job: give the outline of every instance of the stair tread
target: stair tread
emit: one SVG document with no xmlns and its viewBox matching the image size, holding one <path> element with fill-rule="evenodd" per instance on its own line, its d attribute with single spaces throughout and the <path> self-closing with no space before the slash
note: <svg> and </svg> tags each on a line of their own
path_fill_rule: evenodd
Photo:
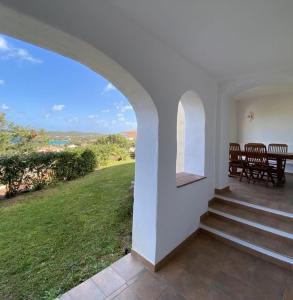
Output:
<svg viewBox="0 0 293 300">
<path fill-rule="evenodd" d="M 293 221 L 288 219 L 288 218 L 263 211 L 252 208 L 247 207 L 240 204 L 235 204 L 219 198 L 215 198 L 209 205 L 210 208 L 238 217 L 263 225 L 292 234 L 293 234 Z"/>
<path fill-rule="evenodd" d="M 224 233 L 228 234 L 245 241 L 255 245 L 293 259 L 293 241 L 289 239 L 282 237 L 277 236 L 271 233 L 266 232 L 262 230 L 243 224 L 237 222 L 217 215 L 212 213 L 210 213 L 202 218 L 201 223 L 207 226 L 211 227 Z"/>
</svg>

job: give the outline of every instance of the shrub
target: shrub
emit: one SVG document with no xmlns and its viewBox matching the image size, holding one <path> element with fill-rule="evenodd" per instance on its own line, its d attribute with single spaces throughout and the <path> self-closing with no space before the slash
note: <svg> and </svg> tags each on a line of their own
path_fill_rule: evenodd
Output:
<svg viewBox="0 0 293 300">
<path fill-rule="evenodd" d="M 68 152 L 66 151 L 59 153 L 34 153 L 1 157 L 0 158 L 0 183 L 6 185 L 7 191 L 6 197 L 10 197 L 21 191 L 40 189 L 49 184 L 55 179 L 60 180 L 71 180 L 85 175 L 95 169 L 96 163 L 96 158 L 94 153 L 90 150 L 87 149 L 83 151 Z"/>
<path fill-rule="evenodd" d="M 118 146 L 117 145 L 113 145 L 111 151 L 111 159 L 114 160 L 124 160 L 130 157 L 129 150 Z"/>
<path fill-rule="evenodd" d="M 25 185 L 31 189 L 38 190 L 51 183 L 54 178 L 54 165 L 56 162 L 56 153 L 32 153 L 27 156 L 26 161 L 26 165 L 27 169 L 25 173 L 24 180 Z"/>
<path fill-rule="evenodd" d="M 96 157 L 93 151 L 87 149 L 83 151 L 79 150 L 71 151 L 66 151 L 59 153 L 58 158 L 56 162 L 55 169 L 55 175 L 58 180 L 66 180 L 64 181 L 72 180 L 85 175 L 90 172 L 92 172 L 95 168 L 97 163 L 96 161 Z"/>
<path fill-rule="evenodd" d="M 87 149 L 81 153 L 80 157 L 80 161 L 82 165 L 82 169 L 84 174 L 82 175 L 84 175 L 91 172 L 95 170 L 97 164 L 97 160 L 95 155 L 94 152 L 89 149 Z"/>
<path fill-rule="evenodd" d="M 125 137 L 120 134 L 109 134 L 111 135 L 102 136 L 97 139 L 95 143 L 95 144 L 102 145 L 115 145 L 120 147 L 121 148 L 125 148 L 128 150 L 131 145 L 131 143 Z"/>
<path fill-rule="evenodd" d="M 19 155 L 12 155 L 14 156 L 6 157 L 1 157 L 0 160 L 0 182 L 5 185 L 6 185 L 7 191 L 6 196 L 9 197 L 13 196 L 20 190 L 25 175 L 26 169 L 27 164 L 26 157 Z"/>
<path fill-rule="evenodd" d="M 114 161 L 123 160 L 129 158 L 129 151 L 125 148 L 112 144 L 98 144 L 96 145 L 92 145 L 88 148 L 95 154 L 96 158 L 98 168 L 99 167 L 107 165 L 110 161 Z"/>
<path fill-rule="evenodd" d="M 58 158 L 56 163 L 54 167 L 55 176 L 57 180 L 61 180 L 65 181 L 74 179 L 78 177 L 78 164 L 77 159 L 78 161 L 78 155 L 77 153 L 64 151 L 65 152 L 58 153 Z"/>
</svg>

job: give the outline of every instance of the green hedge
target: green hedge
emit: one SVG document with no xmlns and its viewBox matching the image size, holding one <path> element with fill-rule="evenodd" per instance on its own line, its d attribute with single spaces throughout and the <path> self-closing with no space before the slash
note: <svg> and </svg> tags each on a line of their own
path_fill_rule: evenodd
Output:
<svg viewBox="0 0 293 300">
<path fill-rule="evenodd" d="M 128 149 L 118 146 L 120 145 L 108 144 L 95 144 L 97 145 L 92 145 L 86 146 L 95 154 L 97 161 L 97 166 L 99 167 L 107 165 L 110 161 L 116 161 L 128 159 L 130 157 Z"/>
<path fill-rule="evenodd" d="M 81 177 L 94 170 L 97 164 L 96 156 L 91 150 L 87 149 L 83 151 L 65 152 L 58 153 L 56 163 L 54 167 L 56 179 L 59 180 L 64 180 L 66 181 L 75 179 Z"/>
<path fill-rule="evenodd" d="M 74 151 L 69 152 L 65 151 L 60 153 L 33 153 L 21 155 L 16 155 L 0 157 L 0 183 L 6 186 L 7 190 L 6 196 L 9 197 L 13 196 L 21 191 L 38 190 L 56 180 L 63 180 L 68 181 L 85 175 L 95 169 L 97 162 L 94 152 L 88 149 L 81 151 Z"/>
</svg>

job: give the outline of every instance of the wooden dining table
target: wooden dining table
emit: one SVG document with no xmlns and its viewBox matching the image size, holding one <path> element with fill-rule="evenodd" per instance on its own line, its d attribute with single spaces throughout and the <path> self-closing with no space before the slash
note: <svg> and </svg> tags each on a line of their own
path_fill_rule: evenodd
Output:
<svg viewBox="0 0 293 300">
<path fill-rule="evenodd" d="M 282 183 L 283 175 L 283 171 L 282 162 L 285 160 L 292 160 L 293 158 L 293 153 L 291 152 L 283 153 L 271 152 L 267 152 L 268 158 L 269 159 L 271 159 L 276 160 L 277 164 L 277 176 L 278 184 Z M 237 155 L 246 156 L 246 152 L 243 150 L 239 151 L 237 151 Z"/>
</svg>

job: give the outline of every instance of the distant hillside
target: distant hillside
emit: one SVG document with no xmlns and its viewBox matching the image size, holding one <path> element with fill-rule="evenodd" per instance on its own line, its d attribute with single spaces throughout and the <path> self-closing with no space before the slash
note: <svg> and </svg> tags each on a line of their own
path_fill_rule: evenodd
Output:
<svg viewBox="0 0 293 300">
<path fill-rule="evenodd" d="M 90 132 L 86 132 L 70 131 L 65 132 L 63 131 L 49 131 L 47 132 L 46 132 L 49 137 L 84 137 L 94 137 L 103 135 L 99 133 Z"/>
</svg>

